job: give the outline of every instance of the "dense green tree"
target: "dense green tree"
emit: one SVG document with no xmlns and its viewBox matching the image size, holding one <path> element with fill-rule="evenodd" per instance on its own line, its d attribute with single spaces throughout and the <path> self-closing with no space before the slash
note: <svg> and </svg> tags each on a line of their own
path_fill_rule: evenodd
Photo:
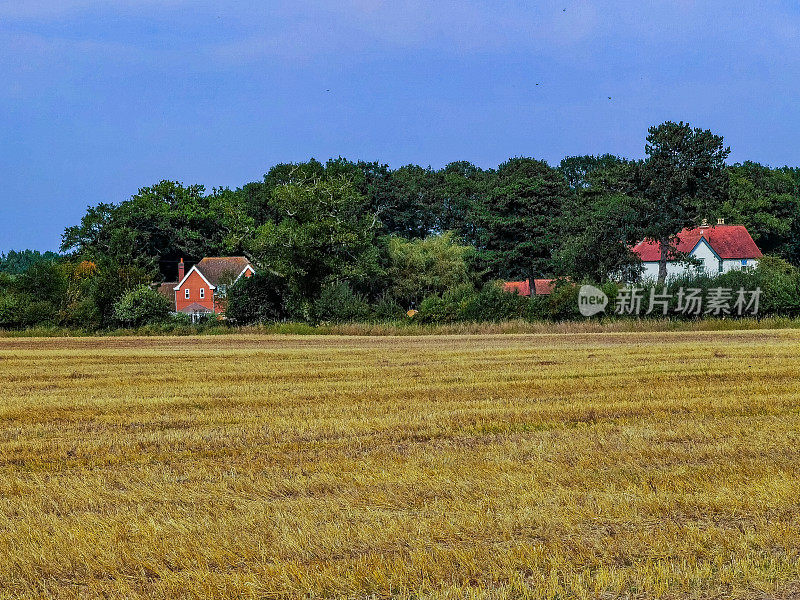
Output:
<svg viewBox="0 0 800 600">
<path fill-rule="evenodd" d="M 53 262 L 38 262 L 31 266 L 27 271 L 16 278 L 14 284 L 19 293 L 26 295 L 33 299 L 50 302 L 57 306 L 61 304 L 66 296 L 67 278 L 63 267 Z"/>
<path fill-rule="evenodd" d="M 465 160 L 448 164 L 440 172 L 438 187 L 435 191 L 437 205 L 436 230 L 439 232 L 454 231 L 465 241 L 474 244 L 477 237 L 477 232 L 473 218 L 478 206 L 493 184 L 494 171 L 485 171 Z"/>
<path fill-rule="evenodd" d="M 553 267 L 552 254 L 559 236 L 558 225 L 566 199 L 572 194 L 562 174 L 544 162 L 528 158 L 514 158 L 500 165 L 492 187 L 475 207 L 474 220 L 476 231 L 475 240 L 479 255 L 492 277 L 504 279 L 537 277 L 550 273 Z"/>
<path fill-rule="evenodd" d="M 103 259 L 98 264 L 96 269 L 83 282 L 78 302 L 79 309 L 93 315 L 97 320 L 95 324 L 100 327 L 109 327 L 116 324 L 116 320 L 114 310 L 116 302 L 127 292 L 140 286 L 150 284 L 152 280 L 150 272 L 135 265 L 121 264 L 109 259 Z"/>
<path fill-rule="evenodd" d="M 274 220 L 276 216 L 270 209 L 269 198 L 271 191 L 270 187 L 264 181 L 247 183 L 233 192 L 237 197 L 235 201 L 238 206 L 243 210 L 246 216 L 252 218 L 255 222 L 260 224 L 269 220 Z"/>
<path fill-rule="evenodd" d="M 113 310 L 114 318 L 121 324 L 127 326 L 138 326 L 163 321 L 169 314 L 172 307 L 168 299 L 147 285 L 140 285 L 127 291 L 114 303 Z"/>
<path fill-rule="evenodd" d="M 324 285 L 320 294 L 313 304 L 313 321 L 318 322 L 355 322 L 368 320 L 370 313 L 370 306 L 365 296 L 356 292 L 345 282 L 338 282 Z"/>
<path fill-rule="evenodd" d="M 60 255 L 54 252 L 48 251 L 42 253 L 36 250 L 25 249 L 27 250 L 17 251 L 12 250 L 6 253 L 0 253 L 0 273 L 4 273 L 12 275 L 16 275 L 24 273 L 33 265 L 44 262 L 53 262 L 59 259 Z"/>
<path fill-rule="evenodd" d="M 270 168 L 264 177 L 264 183 L 266 187 L 267 197 L 266 195 L 267 202 L 274 189 L 282 186 L 296 184 L 302 185 L 311 183 L 321 180 L 325 178 L 325 165 L 313 158 L 305 162 L 295 163 L 280 163 Z"/>
<path fill-rule="evenodd" d="M 124 240 L 119 240 L 115 233 L 113 222 L 116 205 L 108 203 L 101 203 L 95 206 L 89 207 L 78 225 L 67 227 L 62 235 L 61 252 L 67 252 L 72 251 L 88 259 L 105 256 L 124 254 L 128 253 Z"/>
<path fill-rule="evenodd" d="M 341 157 L 327 161 L 325 167 L 325 177 L 331 179 L 343 178 L 349 180 L 360 194 L 366 197 L 371 203 L 373 209 L 377 209 L 387 203 L 391 190 L 391 170 L 388 165 L 379 162 L 351 161 Z"/>
<path fill-rule="evenodd" d="M 88 210 L 80 225 L 68 228 L 62 237 L 62 251 L 72 251 L 81 257 L 95 260 L 106 259 L 122 264 L 133 265 L 152 272 L 154 277 L 159 268 L 164 279 L 174 279 L 179 257 L 185 257 L 191 260 L 198 260 L 204 256 L 221 254 L 225 248 L 223 241 L 225 232 L 219 228 L 220 207 L 213 208 L 201 185 L 184 186 L 178 182 L 162 181 L 153 186 L 142 188 L 133 196 L 119 205 L 101 204 Z"/>
<path fill-rule="evenodd" d="M 19 327 L 24 323 L 24 299 L 9 289 L 4 287 L 0 287 L 0 328 L 5 329 L 11 329 Z"/>
<path fill-rule="evenodd" d="M 391 190 L 376 208 L 386 230 L 390 233 L 409 238 L 423 238 L 436 230 L 439 211 L 436 193 L 440 182 L 440 174 L 429 167 L 425 168 L 415 165 L 406 165 L 391 172 Z"/>
<path fill-rule="evenodd" d="M 34 262 L 24 273 L 13 277 L 5 274 L 0 279 L 0 296 L 2 300 L 4 315 L 2 319 L 4 327 L 31 326 L 39 324 L 56 324 L 61 321 L 66 302 L 67 279 L 65 266 L 51 261 Z"/>
<path fill-rule="evenodd" d="M 794 234 L 800 223 L 800 196 L 798 192 L 798 184 L 789 172 L 783 169 L 774 169 L 752 162 L 746 162 L 728 167 L 729 194 L 717 209 L 717 213 L 726 219 L 727 224 L 744 224 L 762 251 L 769 254 L 777 254 L 789 259 L 797 259 L 793 252 L 795 239 Z"/>
<path fill-rule="evenodd" d="M 239 279 L 228 291 L 227 298 L 226 317 L 238 325 L 243 325 L 281 321 L 290 316 L 290 293 L 287 279 L 267 270 L 261 270 L 251 277 Z"/>
<path fill-rule="evenodd" d="M 473 269 L 474 248 L 460 244 L 453 231 L 421 239 L 407 240 L 403 238 L 392 237 L 389 242 L 389 258 L 390 264 L 387 275 L 388 285 L 387 292 L 392 299 L 406 307 L 417 306 L 422 299 L 430 295 L 439 294 L 465 284 L 473 284 L 476 278 Z"/>
<path fill-rule="evenodd" d="M 666 280 L 668 262 L 675 254 L 675 246 L 678 234 L 682 229 L 695 225 L 702 216 L 710 216 L 711 207 L 726 195 L 727 181 L 725 170 L 725 161 L 731 150 L 724 146 L 722 137 L 684 123 L 666 122 L 648 130 L 646 149 L 647 158 L 641 169 L 643 195 L 647 200 L 643 217 L 645 237 L 661 243 L 658 283 L 662 284 Z"/>
<path fill-rule="evenodd" d="M 598 173 L 602 171 L 607 173 L 614 172 L 615 168 L 627 163 L 628 161 L 614 155 L 608 154 L 598 156 L 588 155 L 564 157 L 559 164 L 558 169 L 566 179 L 570 187 L 576 191 L 585 189 L 591 186 L 593 182 L 593 178 L 596 180 Z"/>
<path fill-rule="evenodd" d="M 601 283 L 610 280 L 625 281 L 636 281 L 641 273 L 641 260 L 629 250 L 642 236 L 643 227 L 640 221 L 643 208 L 641 199 L 620 194 L 581 194 L 566 211 L 563 219 L 562 240 L 557 257 L 557 272 L 578 281 L 587 280 Z"/>
<path fill-rule="evenodd" d="M 218 230 L 217 235 L 218 242 L 217 246 L 218 254 L 231 255 L 240 255 L 247 254 L 247 250 L 251 244 L 257 228 L 261 221 L 258 219 L 271 212 L 269 220 L 274 220 L 277 216 L 268 203 L 257 211 L 258 217 L 254 216 L 245 185 L 245 189 L 238 189 L 233 191 L 227 188 L 214 189 L 208 199 L 209 209 L 215 216 Z"/>
<path fill-rule="evenodd" d="M 316 298 L 324 284 L 340 281 L 348 282 L 356 291 L 368 291 L 380 273 L 379 250 L 375 237 L 381 226 L 376 214 L 370 212 L 367 199 L 346 179 L 339 179 L 318 180 L 301 184 L 288 184 L 275 188 L 271 201 L 281 217 L 279 222 L 263 224 L 256 234 L 252 250 L 260 263 L 286 278 L 294 292 L 306 300 Z"/>
</svg>

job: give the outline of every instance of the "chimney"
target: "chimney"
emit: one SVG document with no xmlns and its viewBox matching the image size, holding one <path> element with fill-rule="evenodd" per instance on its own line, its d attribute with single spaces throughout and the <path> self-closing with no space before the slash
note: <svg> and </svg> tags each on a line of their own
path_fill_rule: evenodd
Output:
<svg viewBox="0 0 800 600">
<path fill-rule="evenodd" d="M 178 267 L 178 282 L 182 281 L 184 277 L 185 273 L 185 267 L 184 263 L 183 258 L 181 258 Z"/>
<path fill-rule="evenodd" d="M 718 218 L 717 226 L 718 225 L 724 225 L 725 223 L 724 218 Z"/>
</svg>

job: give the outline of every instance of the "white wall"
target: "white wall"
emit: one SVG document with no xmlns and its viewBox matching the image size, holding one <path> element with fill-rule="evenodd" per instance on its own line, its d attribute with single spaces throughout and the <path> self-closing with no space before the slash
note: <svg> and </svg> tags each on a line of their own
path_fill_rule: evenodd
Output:
<svg viewBox="0 0 800 600">
<path fill-rule="evenodd" d="M 703 260 L 705 271 L 710 275 L 715 275 L 719 273 L 744 268 L 753 268 L 758 264 L 758 259 L 747 259 L 747 265 L 742 265 L 742 259 L 734 259 L 720 260 L 707 243 L 704 242 L 699 244 L 691 254 L 691 256 Z M 677 261 L 669 261 L 667 264 L 667 277 L 685 274 L 691 267 Z M 642 275 L 643 280 L 657 280 L 658 276 L 658 262 L 642 262 L 644 269 Z M 720 261 L 722 264 L 722 271 L 720 271 Z"/>
<path fill-rule="evenodd" d="M 717 275 L 720 271 L 720 265 L 721 261 L 708 244 L 703 238 L 690 255 L 695 258 L 699 259 L 703 261 L 704 269 L 709 275 Z"/>
<path fill-rule="evenodd" d="M 683 263 L 675 261 L 669 261 L 667 264 L 667 276 L 668 278 L 686 273 L 688 271 L 694 267 L 689 267 Z M 655 281 L 658 278 L 659 266 L 658 262 L 643 262 L 644 269 L 642 273 L 642 279 Z M 713 265 L 711 270 L 707 268 L 710 263 L 706 262 L 706 270 L 711 274 L 717 274 L 717 266 Z"/>
<path fill-rule="evenodd" d="M 727 259 L 723 261 L 723 272 L 727 272 L 732 270 L 736 270 L 744 268 L 755 268 L 758 263 L 758 259 L 746 259 L 746 265 L 743 265 L 741 259 Z"/>
</svg>

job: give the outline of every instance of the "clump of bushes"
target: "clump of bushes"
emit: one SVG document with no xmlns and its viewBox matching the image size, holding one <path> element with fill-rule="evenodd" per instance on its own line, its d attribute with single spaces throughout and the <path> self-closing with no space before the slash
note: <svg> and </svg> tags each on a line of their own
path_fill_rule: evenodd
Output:
<svg viewBox="0 0 800 600">
<path fill-rule="evenodd" d="M 13 294 L 7 293 L 0 293 L 0 328 L 15 328 L 21 325 L 22 321 L 22 310 L 21 301 L 19 297 Z"/>
<path fill-rule="evenodd" d="M 424 323 L 488 322 L 495 322 L 522 318 L 524 316 L 527 299 L 515 293 L 504 291 L 499 282 L 491 282 L 476 290 L 472 285 L 463 285 L 441 295 L 431 295 L 421 302 L 417 318 Z"/>
<path fill-rule="evenodd" d="M 233 323 L 241 325 L 263 322 L 276 322 L 286 319 L 289 315 L 290 309 L 289 286 L 285 279 L 273 273 L 268 272 L 258 272 L 250 278 L 242 278 L 229 288 L 227 295 L 226 315 Z"/>
<path fill-rule="evenodd" d="M 579 312 L 579 292 L 581 285 L 565 280 L 558 280 L 551 295 L 532 296 L 526 308 L 525 318 L 530 321 L 549 321 L 558 322 L 574 320 L 582 320 L 586 318 Z M 619 285 L 613 282 L 607 282 L 601 285 L 593 284 L 602 290 L 608 298 L 608 304 L 604 313 L 597 314 L 597 318 L 610 314 L 613 310 Z"/>
<path fill-rule="evenodd" d="M 124 326 L 135 327 L 160 322 L 166 320 L 171 311 L 171 304 L 168 299 L 147 285 L 142 285 L 124 293 L 120 299 L 114 304 L 114 315 L 117 321 Z"/>
<path fill-rule="evenodd" d="M 347 283 L 340 282 L 323 286 L 320 295 L 313 304 L 313 317 L 316 322 L 330 322 L 337 323 L 367 321 L 371 315 L 371 307 L 364 296 L 352 290 Z"/>
<path fill-rule="evenodd" d="M 294 323 L 330 327 L 358 323 L 413 325 L 418 327 L 511 321 L 548 322 L 586 321 L 578 309 L 580 283 L 565 279 L 557 282 L 551 295 L 524 297 L 504 290 L 500 281 L 482 282 L 477 268 L 468 266 L 469 252 L 450 236 L 441 236 L 429 241 L 395 241 L 379 286 L 380 295 L 368 291 L 360 277 L 344 278 L 326 283 L 311 297 L 282 275 L 265 269 L 230 286 L 227 292 L 227 322 L 218 322 L 215 314 L 205 323 L 190 322 L 189 316 L 173 314 L 170 302 L 144 283 L 152 278 L 144 269 L 112 263 L 40 262 L 18 275 L 0 274 L 0 329 L 59 328 L 106 331 L 119 327 L 168 332 L 189 332 L 207 328 Z M 691 273 L 669 279 L 666 286 L 670 295 L 667 316 L 676 321 L 707 316 L 705 303 L 714 289 L 723 288 L 731 294 L 730 310 L 714 316 L 751 317 L 752 312 L 737 313 L 733 306 L 738 290 L 761 290 L 757 318 L 772 317 L 789 318 L 800 317 L 800 270 L 780 258 L 762 257 L 756 267 L 714 275 Z M 661 294 L 664 288 L 651 282 L 638 284 L 641 306 L 639 313 L 615 315 L 616 302 L 625 284 L 606 282 L 598 285 L 609 299 L 605 311 L 591 318 L 663 317 L 660 308 L 647 315 L 650 291 Z M 704 302 L 702 313 L 677 311 L 677 293 L 680 288 L 699 290 Z M 423 270 L 414 279 L 415 268 Z M 455 276 L 446 277 L 452 267 Z"/>
<path fill-rule="evenodd" d="M 800 271 L 784 260 L 776 257 L 764 257 L 760 259 L 757 267 L 730 271 L 721 274 L 711 275 L 703 272 L 686 274 L 668 279 L 667 284 L 668 291 L 673 297 L 669 306 L 670 315 L 681 317 L 674 312 L 677 307 L 677 293 L 680 288 L 700 290 L 699 295 L 706 299 L 715 289 L 729 290 L 732 297 L 730 304 L 732 308 L 736 300 L 738 291 L 742 289 L 748 293 L 760 289 L 758 316 L 778 316 L 791 317 L 800 315 Z M 663 291 L 663 286 L 657 286 L 652 282 L 645 285 L 645 297 L 649 298 L 649 288 L 656 288 L 656 293 Z M 696 314 L 688 316 L 696 319 Z M 749 313 L 741 316 L 753 316 Z"/>
</svg>

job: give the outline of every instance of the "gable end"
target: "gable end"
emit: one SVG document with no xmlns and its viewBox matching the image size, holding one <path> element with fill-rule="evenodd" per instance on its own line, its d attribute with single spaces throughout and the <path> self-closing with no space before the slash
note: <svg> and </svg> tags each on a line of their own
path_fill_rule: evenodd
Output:
<svg viewBox="0 0 800 600">
<path fill-rule="evenodd" d="M 175 292 L 180 290 L 180 289 L 192 273 L 195 272 L 198 274 L 209 287 L 212 290 L 216 289 L 216 287 L 208 281 L 208 280 L 197 267 L 197 265 L 195 265 L 187 272 L 183 279 L 179 282 L 177 286 L 173 288 Z"/>
</svg>

